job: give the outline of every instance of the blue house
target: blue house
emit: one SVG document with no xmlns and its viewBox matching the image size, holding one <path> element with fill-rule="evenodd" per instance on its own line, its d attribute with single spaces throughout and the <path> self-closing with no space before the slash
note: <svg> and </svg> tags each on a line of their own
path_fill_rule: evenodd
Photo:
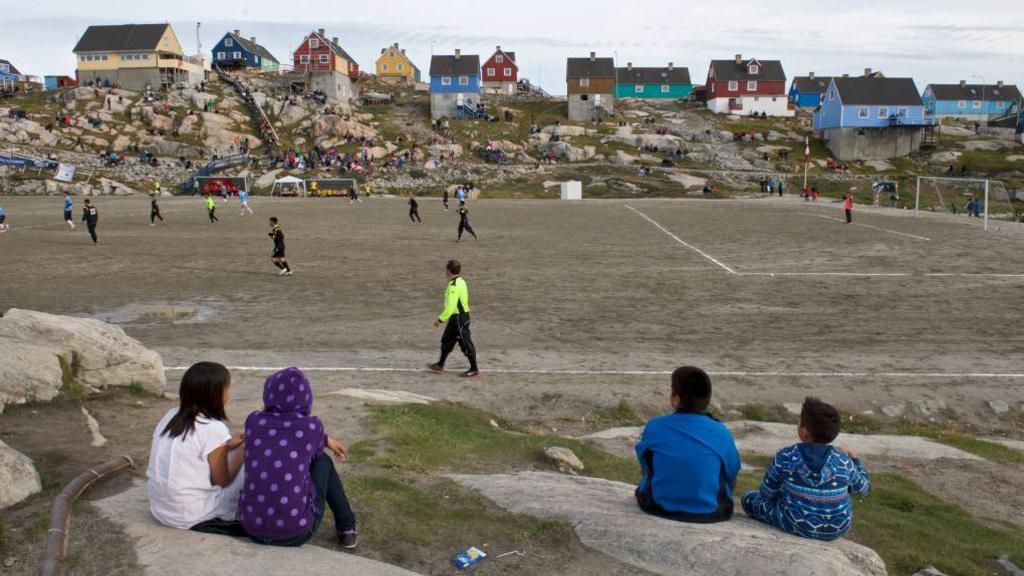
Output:
<svg viewBox="0 0 1024 576">
<path fill-rule="evenodd" d="M 830 150 L 837 159 L 845 161 L 854 160 L 885 159 L 907 156 L 919 150 L 927 132 L 933 128 L 935 121 L 925 116 L 924 105 L 912 78 L 856 77 L 832 77 L 821 104 L 814 114 L 814 132 L 825 140 Z"/>
<path fill-rule="evenodd" d="M 1021 110 L 1021 93 L 1015 85 L 1006 85 L 1001 81 L 993 85 L 969 84 L 964 80 L 957 84 L 932 84 L 926 87 L 922 97 L 925 107 L 926 113 L 937 118 L 961 118 L 970 119 L 993 118 L 1011 115 Z"/>
<path fill-rule="evenodd" d="M 18 84 L 24 80 L 23 76 L 13 64 L 7 60 L 0 59 L 0 88 L 11 90 Z"/>
<path fill-rule="evenodd" d="M 807 76 L 799 76 L 794 78 L 791 84 L 788 96 L 789 101 L 801 108 L 816 108 L 821 102 L 822 97 L 831 82 L 832 77 L 819 77 L 812 72 Z"/>
<path fill-rule="evenodd" d="M 431 118 L 435 120 L 444 118 L 457 119 L 482 117 L 484 113 L 480 104 L 481 84 L 480 59 L 478 55 L 464 55 L 457 48 L 452 55 L 436 55 L 431 58 L 430 72 Z"/>
<path fill-rule="evenodd" d="M 239 30 L 235 30 L 226 34 L 212 49 L 212 60 L 214 64 L 222 68 L 241 68 L 273 73 L 277 72 L 280 66 L 279 61 L 264 47 L 257 43 L 255 36 L 248 39 L 242 37 Z"/>
</svg>

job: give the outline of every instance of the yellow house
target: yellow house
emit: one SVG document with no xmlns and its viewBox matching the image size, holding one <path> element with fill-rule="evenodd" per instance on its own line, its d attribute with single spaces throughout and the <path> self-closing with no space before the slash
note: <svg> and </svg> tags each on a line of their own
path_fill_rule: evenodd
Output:
<svg viewBox="0 0 1024 576">
<path fill-rule="evenodd" d="M 76 73 L 79 84 L 105 86 L 116 85 L 130 90 L 167 89 L 183 84 L 194 85 L 201 81 L 204 74 L 201 61 L 185 55 L 178 40 L 169 24 L 90 25 L 73 49 L 78 62 Z"/>
<path fill-rule="evenodd" d="M 376 74 L 381 80 L 399 82 L 420 82 L 420 71 L 407 56 L 405 49 L 400 49 L 398 42 L 382 50 L 375 64 Z"/>
</svg>

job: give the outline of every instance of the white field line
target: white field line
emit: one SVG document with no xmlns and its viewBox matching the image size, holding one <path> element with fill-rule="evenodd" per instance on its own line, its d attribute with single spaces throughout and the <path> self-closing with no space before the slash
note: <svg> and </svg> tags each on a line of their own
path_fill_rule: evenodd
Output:
<svg viewBox="0 0 1024 576">
<path fill-rule="evenodd" d="M 917 277 L 940 278 L 993 278 L 1024 279 L 1024 273 L 929 273 L 895 272 L 890 273 L 860 272 L 737 272 L 737 276 L 785 277 Z"/>
<path fill-rule="evenodd" d="M 1024 373 L 1002 372 L 924 372 L 902 371 L 879 372 L 835 371 L 734 371 L 707 371 L 711 376 L 752 377 L 807 377 L 830 378 L 853 378 L 876 377 L 897 379 L 902 378 L 987 378 L 1024 379 Z M 502 369 L 498 369 L 487 369 L 482 372 L 497 374 L 555 375 L 650 376 L 672 375 L 672 370 L 586 370 Z M 332 366 L 308 366 L 301 369 L 310 372 L 358 372 L 381 373 L 432 373 L 426 368 L 401 367 Z M 286 366 L 227 366 L 232 371 L 274 372 L 282 369 Z M 175 372 L 188 370 L 187 366 L 164 367 L 165 372 Z"/>
<path fill-rule="evenodd" d="M 852 222 L 854 225 L 885 232 L 924 241 L 930 241 L 931 239 L 926 237 L 875 226 L 860 223 L 856 222 Z M 826 219 L 838 222 L 845 223 L 845 220 L 828 216 L 817 214 L 809 214 L 807 215 Z"/>
<path fill-rule="evenodd" d="M 730 274 L 736 274 L 736 271 L 712 256 L 684 241 L 639 210 L 627 204 L 625 207 L 635 212 L 670 237 L 680 244 L 699 254 L 706 259 L 720 267 Z"/>
</svg>

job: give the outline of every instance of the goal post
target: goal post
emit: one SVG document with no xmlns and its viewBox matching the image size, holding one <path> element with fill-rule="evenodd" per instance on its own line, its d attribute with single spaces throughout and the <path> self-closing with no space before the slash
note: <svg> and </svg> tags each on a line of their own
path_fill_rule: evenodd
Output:
<svg viewBox="0 0 1024 576">
<path fill-rule="evenodd" d="M 956 213 L 974 214 L 982 218 L 984 230 L 988 230 L 990 218 L 1018 221 L 1017 209 L 1003 182 L 986 179 L 946 177 L 918 176 L 916 180 L 915 199 L 915 218 L 923 211 L 938 212 L 950 211 Z M 960 202 L 965 203 L 961 209 Z"/>
</svg>

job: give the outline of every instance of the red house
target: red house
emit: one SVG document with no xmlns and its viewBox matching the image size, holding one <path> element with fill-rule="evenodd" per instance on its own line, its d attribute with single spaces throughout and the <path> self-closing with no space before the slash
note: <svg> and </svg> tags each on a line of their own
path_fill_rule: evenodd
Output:
<svg viewBox="0 0 1024 576">
<path fill-rule="evenodd" d="M 325 34 L 325 29 L 321 29 L 310 33 L 299 45 L 293 55 L 293 63 L 295 72 L 339 72 L 353 79 L 357 79 L 359 75 L 359 67 L 357 62 L 340 46 L 338 36 L 328 39 Z"/>
<path fill-rule="evenodd" d="M 774 60 L 745 59 L 738 53 L 733 60 L 712 60 L 706 83 L 706 97 L 707 107 L 714 112 L 723 114 L 744 115 L 763 114 L 769 116 L 792 116 L 796 113 L 790 108 L 786 88 L 786 76 L 780 61 Z"/>
<path fill-rule="evenodd" d="M 495 53 L 482 65 L 482 85 L 485 91 L 509 94 L 516 94 L 518 80 L 518 66 L 515 60 L 515 52 L 502 51 L 501 46 L 497 46 Z"/>
<path fill-rule="evenodd" d="M 340 45 L 337 37 L 327 39 L 324 28 L 308 34 L 293 53 L 293 66 L 295 72 L 310 75 L 312 89 L 322 91 L 330 97 L 346 100 L 356 97 L 352 82 L 359 78 L 359 65 Z"/>
</svg>

